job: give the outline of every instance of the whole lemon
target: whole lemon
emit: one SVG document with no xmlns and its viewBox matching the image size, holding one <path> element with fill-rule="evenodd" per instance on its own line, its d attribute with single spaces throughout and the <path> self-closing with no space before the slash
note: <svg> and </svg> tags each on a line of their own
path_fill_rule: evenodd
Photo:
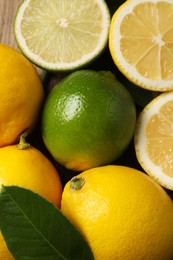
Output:
<svg viewBox="0 0 173 260">
<path fill-rule="evenodd" d="M 38 74 L 34 67 L 23 55 L 13 48 L 2 44 L 0 44 L 0 55 L 1 59 L 0 74 L 0 95 L 1 99 L 0 106 L 0 147 L 11 144 L 15 143 L 17 140 L 19 135 L 27 129 L 28 132 L 30 132 L 34 126 L 38 117 L 43 101 L 44 97 L 44 92 L 42 84 Z"/>
<path fill-rule="evenodd" d="M 79 230 L 89 244 L 93 252 L 95 260 L 101 260 L 105 259 L 114 260 L 140 260 L 144 259 L 149 260 L 173 260 L 173 202 L 163 188 L 147 175 L 135 169 L 123 166 L 113 166 L 109 165 L 91 169 L 84 172 L 71 179 L 66 185 L 63 192 L 61 206 L 62 211 L 72 222 Z"/>
<path fill-rule="evenodd" d="M 82 171 L 91 168 L 109 163 L 115 160 L 122 154 L 129 144 L 133 136 L 134 128 L 136 120 L 136 114 L 135 105 L 131 96 L 127 90 L 115 77 L 111 72 L 87 70 L 81 70 L 72 73 L 59 82 L 50 92 L 44 104 L 42 118 L 42 132 L 45 145 L 56 161 L 57 161 L 67 168 L 78 171 Z"/>
<path fill-rule="evenodd" d="M 60 179 L 58 173 L 53 165 L 40 151 L 35 148 L 31 146 L 27 148 L 22 150 L 18 149 L 18 145 L 9 145 L 11 146 L 0 147 L 0 185 L 15 185 L 30 189 L 31 190 L 38 193 L 58 207 L 60 207 L 61 196 L 62 192 L 62 187 Z M 0 259 L 7 260 L 14 259 L 7 248 L 6 244 L 0 231 Z"/>
</svg>

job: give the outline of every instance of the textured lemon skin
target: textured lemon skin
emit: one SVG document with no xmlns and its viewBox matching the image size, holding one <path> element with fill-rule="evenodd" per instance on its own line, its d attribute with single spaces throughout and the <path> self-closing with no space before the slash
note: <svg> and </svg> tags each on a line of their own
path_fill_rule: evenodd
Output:
<svg viewBox="0 0 173 260">
<path fill-rule="evenodd" d="M 0 156 L 1 160 L 0 165 L 0 185 L 15 185 L 30 189 L 31 190 L 38 193 L 48 200 L 52 202 L 55 206 L 60 207 L 61 196 L 62 192 L 62 187 L 58 173 L 50 161 L 39 151 L 33 147 L 28 148 L 23 150 L 19 150 L 16 145 L 13 145 L 0 148 Z M 14 259 L 7 248 L 6 244 L 0 231 L 0 259 L 7 260 Z"/>
<path fill-rule="evenodd" d="M 155 181 L 145 174 L 132 168 L 121 166 L 110 166 L 110 165 L 87 170 L 76 177 L 83 177 L 85 181 L 83 187 L 79 190 L 74 190 L 70 189 L 70 182 L 67 183 L 63 192 L 61 206 L 62 211 L 80 231 L 86 239 L 92 250 L 96 260 L 108 259 L 111 260 L 117 259 L 122 260 L 144 259 L 153 260 L 173 259 L 173 203 L 171 199 L 167 194 Z"/>
<path fill-rule="evenodd" d="M 44 98 L 44 90 L 41 81 L 37 72 L 33 65 L 20 53 L 16 50 L 6 45 L 0 44 L 0 55 L 1 59 L 0 74 L 0 95 L 1 99 L 0 106 L 0 147 L 7 145 L 14 144 L 19 136 L 26 128 L 29 133 L 31 131 L 36 123 Z"/>
</svg>

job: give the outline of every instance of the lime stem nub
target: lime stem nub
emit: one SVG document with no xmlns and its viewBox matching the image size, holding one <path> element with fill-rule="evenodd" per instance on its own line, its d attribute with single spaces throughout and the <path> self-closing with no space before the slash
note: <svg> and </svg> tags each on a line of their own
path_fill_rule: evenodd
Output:
<svg viewBox="0 0 173 260">
<path fill-rule="evenodd" d="M 70 189 L 76 191 L 77 190 L 81 190 L 85 182 L 85 179 L 82 177 L 76 177 L 76 176 L 72 178 L 70 182 Z"/>
<path fill-rule="evenodd" d="M 30 145 L 30 144 L 26 142 L 27 132 L 23 132 L 20 136 L 20 140 L 18 145 L 18 149 L 21 150 L 28 148 Z"/>
</svg>

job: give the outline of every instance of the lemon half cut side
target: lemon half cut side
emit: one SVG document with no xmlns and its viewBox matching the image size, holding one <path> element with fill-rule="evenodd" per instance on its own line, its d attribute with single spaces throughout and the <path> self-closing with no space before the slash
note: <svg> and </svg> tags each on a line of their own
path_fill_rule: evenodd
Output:
<svg viewBox="0 0 173 260">
<path fill-rule="evenodd" d="M 99 55 L 107 44 L 110 21 L 110 15 L 109 10 L 106 4 L 103 0 L 75 0 L 71 1 L 67 0 L 61 0 L 57 1 L 53 0 L 44 0 L 40 1 L 30 0 L 26 0 L 19 6 L 14 23 L 14 31 L 17 43 L 24 54 L 34 63 L 41 68 L 52 71 L 64 71 L 76 69 L 90 62 Z"/>
<path fill-rule="evenodd" d="M 173 92 L 169 91 L 161 94 L 150 102 L 143 110 L 139 116 L 136 126 L 135 133 L 135 139 L 134 137 L 136 155 L 139 162 L 145 171 L 161 185 L 168 189 L 173 190 L 173 126 Z"/>
<path fill-rule="evenodd" d="M 135 84 L 143 88 L 155 91 L 167 91 L 173 89 L 173 10 L 173 0 L 134 0 L 132 1 L 127 1 L 119 7 L 117 11 L 115 12 L 111 21 L 109 40 L 109 46 L 112 57 L 116 65 L 123 74 L 131 81 Z"/>
</svg>

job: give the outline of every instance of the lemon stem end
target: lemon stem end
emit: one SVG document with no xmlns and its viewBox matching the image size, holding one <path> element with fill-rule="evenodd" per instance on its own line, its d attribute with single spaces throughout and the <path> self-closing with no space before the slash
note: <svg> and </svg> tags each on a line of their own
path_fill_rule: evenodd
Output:
<svg viewBox="0 0 173 260">
<path fill-rule="evenodd" d="M 26 138 L 27 134 L 28 133 L 24 132 L 20 135 L 20 140 L 18 145 L 18 149 L 21 150 L 28 148 L 30 145 L 30 144 L 26 142 Z"/>
<path fill-rule="evenodd" d="M 81 190 L 85 183 L 85 179 L 82 177 L 73 177 L 70 182 L 70 189 L 76 191 L 77 190 Z"/>
</svg>

